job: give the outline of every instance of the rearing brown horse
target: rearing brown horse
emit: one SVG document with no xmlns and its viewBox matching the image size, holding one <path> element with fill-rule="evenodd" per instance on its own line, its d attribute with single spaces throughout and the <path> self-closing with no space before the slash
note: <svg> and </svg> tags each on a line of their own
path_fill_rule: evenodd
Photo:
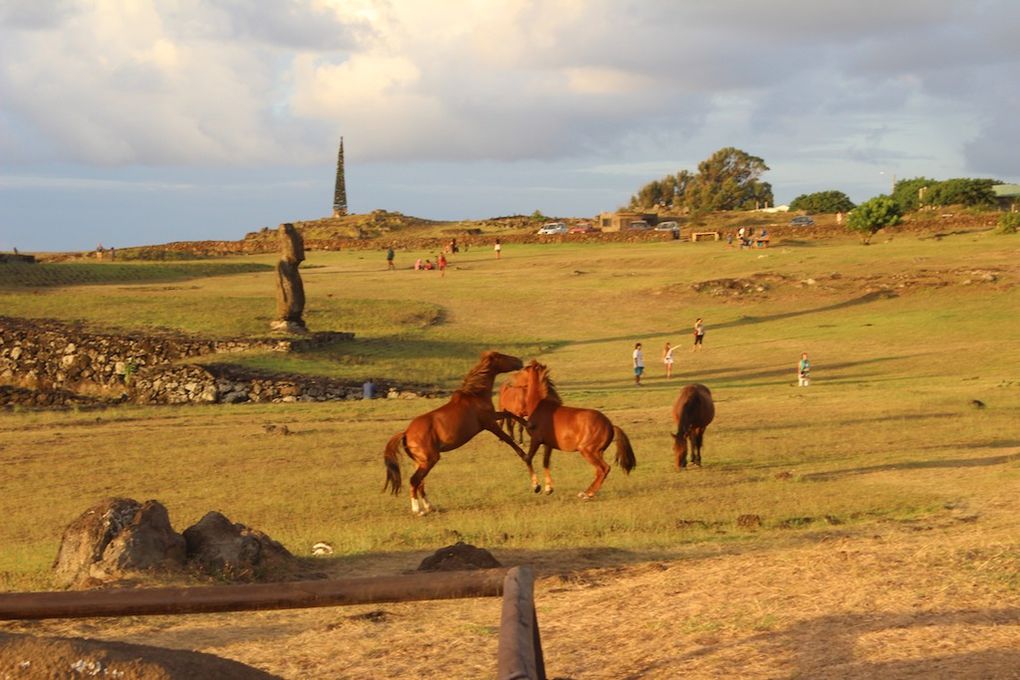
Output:
<svg viewBox="0 0 1020 680">
<path fill-rule="evenodd" d="M 519 358 L 491 351 L 482 353 L 480 362 L 468 373 L 460 387 L 445 405 L 413 419 L 405 431 L 396 434 L 387 443 L 384 454 L 386 477 L 384 488 L 390 487 L 395 496 L 401 488 L 401 472 L 398 457 L 401 442 L 406 453 L 418 467 L 410 479 L 411 511 L 417 515 L 423 515 L 435 509 L 427 499 L 423 480 L 439 460 L 441 452 L 453 450 L 465 444 L 484 429 L 491 432 L 514 449 L 521 458 L 527 462 L 526 454 L 499 426 L 496 412 L 492 403 L 493 384 L 497 374 L 520 369 L 523 364 Z"/>
<path fill-rule="evenodd" d="M 533 479 L 536 479 L 531 462 L 539 446 L 544 446 L 545 494 L 554 492 L 550 471 L 551 452 L 553 448 L 565 451 L 578 451 L 595 469 L 595 478 L 587 490 L 579 493 L 579 497 L 586 500 L 595 496 L 611 469 L 602 455 L 612 442 L 616 440 L 616 461 L 628 475 L 637 463 L 628 436 L 602 413 L 596 410 L 564 406 L 549 376 L 549 368 L 533 360 L 517 374 L 515 384 L 525 388 L 525 411 L 532 440 L 526 461 Z"/>
<path fill-rule="evenodd" d="M 682 389 L 673 406 L 673 416 L 677 426 L 677 431 L 673 436 L 676 469 L 684 469 L 687 465 L 687 440 L 691 441 L 691 461 L 693 465 L 700 467 L 703 438 L 706 429 L 713 420 L 715 413 L 711 392 L 704 384 L 689 384 Z"/>
</svg>

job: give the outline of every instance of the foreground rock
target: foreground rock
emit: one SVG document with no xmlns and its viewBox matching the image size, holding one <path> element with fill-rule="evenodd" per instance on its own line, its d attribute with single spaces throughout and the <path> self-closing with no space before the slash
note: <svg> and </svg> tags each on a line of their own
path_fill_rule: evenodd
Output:
<svg viewBox="0 0 1020 680">
<path fill-rule="evenodd" d="M 0 632 L 0 678 L 65 678 L 88 677 L 121 678 L 136 680 L 193 680 L 199 678 L 215 678 L 219 680 L 278 680 L 279 677 L 237 662 L 205 653 L 115 642 L 105 642 L 80 638 L 46 638 Z"/>
<path fill-rule="evenodd" d="M 209 512 L 197 523 L 179 534 L 172 528 L 166 508 L 157 501 L 139 502 L 133 499 L 111 498 L 101 502 L 86 511 L 65 530 L 53 569 L 55 583 L 61 587 L 86 588 L 108 585 L 134 585 L 141 582 L 199 574 L 221 581 L 250 581 L 287 575 L 298 562 L 288 550 L 263 532 L 232 522 L 219 512 Z"/>
<path fill-rule="evenodd" d="M 264 533 L 241 524 L 232 522 L 220 512 L 208 512 L 199 522 L 184 531 L 188 558 L 193 567 L 219 579 L 234 581 L 255 580 L 265 575 L 285 570 L 293 563 L 294 557 L 287 549 Z"/>
<path fill-rule="evenodd" d="M 185 539 L 171 527 L 166 507 L 153 499 L 142 504 L 133 499 L 111 498 L 100 502 L 86 511 L 66 528 L 54 565 L 54 578 L 58 585 L 68 587 L 87 587 L 115 581 L 122 581 L 180 570 L 185 564 Z"/>
<path fill-rule="evenodd" d="M 492 555 L 489 551 L 463 542 L 457 542 L 456 544 L 442 548 L 423 560 L 418 568 L 418 571 L 454 571 L 497 568 L 503 566 Z"/>
</svg>

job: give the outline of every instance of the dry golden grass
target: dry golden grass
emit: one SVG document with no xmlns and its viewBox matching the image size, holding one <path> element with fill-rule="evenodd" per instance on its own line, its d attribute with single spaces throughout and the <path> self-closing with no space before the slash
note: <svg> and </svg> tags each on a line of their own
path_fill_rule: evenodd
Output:
<svg viewBox="0 0 1020 680">
<path fill-rule="evenodd" d="M 1020 544 L 1015 519 L 1020 509 L 1020 324 L 1016 322 L 1020 253 L 1016 240 L 972 232 L 932 241 L 906 237 L 865 248 L 848 241 L 789 243 L 762 253 L 728 250 L 722 244 L 508 247 L 498 265 L 487 252 L 460 257 L 444 280 L 396 271 L 356 253 L 311 253 L 306 287 L 321 303 L 319 324 L 341 323 L 344 309 L 370 329 L 355 345 L 297 359 L 303 366 L 349 376 L 404 371 L 450 386 L 473 363 L 478 347 L 513 347 L 550 365 L 567 402 L 602 409 L 632 437 L 640 465 L 629 478 L 614 470 L 595 503 L 581 504 L 569 497 L 591 479 L 591 470 L 573 454 L 554 453 L 555 496 L 528 495 L 523 468 L 510 451 L 484 435 L 444 459 L 430 476 L 430 494 L 444 512 L 412 520 L 405 499 L 382 496 L 381 444 L 431 401 L 120 410 L 101 413 L 11 413 L 0 418 L 0 589 L 41 588 L 62 527 L 97 498 L 114 493 L 164 500 L 178 529 L 214 508 L 271 534 L 302 555 L 314 540 L 331 540 L 340 554 L 315 564 L 331 577 L 400 573 L 458 537 L 491 550 L 505 564 L 534 564 L 539 576 L 536 595 L 550 678 L 787 677 L 1017 677 L 1020 624 Z M 7 629 L 123 640 L 213 652 L 289 677 L 481 678 L 493 676 L 499 604 L 495 599 L 250 614 L 11 624 Z M 181 327 L 225 334 L 244 332 L 246 322 L 191 310 L 222 295 L 254 310 L 267 280 L 258 274 L 197 281 L 186 291 L 90 289 L 89 305 L 73 307 L 80 290 L 47 292 L 34 301 L 9 292 L 1 300 L 27 315 L 35 308 L 122 326 L 132 318 L 157 319 L 168 305 Z M 677 475 L 670 467 L 669 406 L 680 385 L 692 380 L 708 383 L 717 397 L 718 417 L 708 432 L 704 469 Z M 704 353 L 681 352 L 674 382 L 663 380 L 656 350 L 665 339 L 684 343 L 694 316 L 705 316 L 709 330 Z M 690 284 L 718 278 L 764 279 L 775 284 L 761 294 L 732 296 L 693 292 Z M 641 391 L 628 384 L 630 346 L 645 340 L 650 376 Z M 793 364 L 803 347 L 811 350 L 816 382 L 806 391 L 793 387 Z M 266 421 L 286 423 L 294 435 L 269 438 L 260 427 Z M 439 309 L 439 323 L 406 328 L 416 313 Z M 996 271 L 996 281 L 974 283 L 970 271 Z M 760 528 L 739 526 L 740 514 L 759 514 Z"/>
</svg>

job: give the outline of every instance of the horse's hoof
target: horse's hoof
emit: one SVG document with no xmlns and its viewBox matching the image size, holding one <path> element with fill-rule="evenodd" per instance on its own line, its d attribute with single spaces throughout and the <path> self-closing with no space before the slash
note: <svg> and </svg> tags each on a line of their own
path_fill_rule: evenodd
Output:
<svg viewBox="0 0 1020 680">
<path fill-rule="evenodd" d="M 549 487 L 544 490 L 545 495 L 549 495 L 553 494 L 554 490 L 552 487 Z"/>
<path fill-rule="evenodd" d="M 533 489 L 536 494 L 540 493 L 542 489 L 541 485 L 536 484 Z"/>
<path fill-rule="evenodd" d="M 588 501 L 592 500 L 593 496 L 588 494 L 584 492 L 580 492 L 578 495 L 578 498 L 584 501 Z"/>
</svg>

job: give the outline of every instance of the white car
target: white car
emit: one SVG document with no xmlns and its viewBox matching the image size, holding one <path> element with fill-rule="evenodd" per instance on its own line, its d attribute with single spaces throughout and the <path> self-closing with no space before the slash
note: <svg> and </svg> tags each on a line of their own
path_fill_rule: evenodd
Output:
<svg viewBox="0 0 1020 680">
<path fill-rule="evenodd" d="M 568 233 L 569 229 L 567 225 L 563 223 L 548 223 L 538 230 L 537 234 L 542 235 L 555 235 Z"/>
</svg>

